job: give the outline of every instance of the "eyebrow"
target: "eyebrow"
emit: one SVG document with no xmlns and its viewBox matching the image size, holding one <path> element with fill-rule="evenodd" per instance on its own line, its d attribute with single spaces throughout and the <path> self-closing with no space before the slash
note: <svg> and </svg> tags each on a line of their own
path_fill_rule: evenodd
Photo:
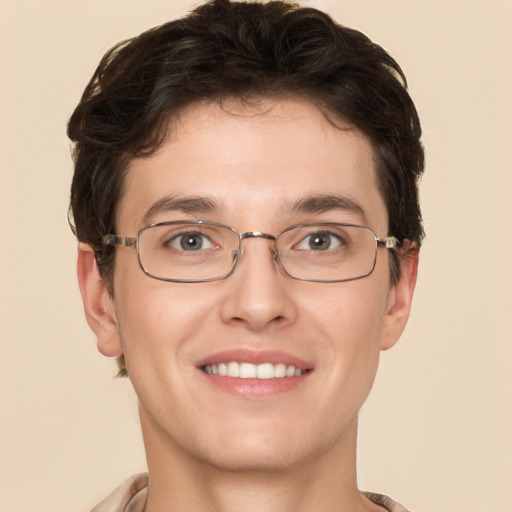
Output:
<svg viewBox="0 0 512 512">
<path fill-rule="evenodd" d="M 287 211 L 293 214 L 317 214 L 329 212 L 335 210 L 351 213 L 360 217 L 364 223 L 367 223 L 367 217 L 363 208 L 358 202 L 346 196 L 330 195 L 313 195 L 302 198 L 295 202 L 288 205 L 284 205 L 283 211 Z M 143 216 L 142 221 L 144 225 L 151 223 L 153 218 L 159 214 L 168 212 L 177 211 L 190 214 L 214 214 L 219 212 L 220 208 L 218 202 L 214 199 L 210 197 L 193 196 L 187 197 L 166 196 L 153 203 Z"/>
<path fill-rule="evenodd" d="M 367 223 L 367 217 L 363 208 L 358 202 L 351 198 L 345 196 L 331 195 L 315 195 L 305 197 L 293 204 L 292 204 L 290 209 L 292 213 L 299 213 L 318 214 L 338 210 L 354 214 L 360 217 L 364 223 Z"/>
<path fill-rule="evenodd" d="M 205 197 L 198 197 L 194 196 L 188 197 L 184 197 L 166 196 L 152 204 L 151 207 L 147 210 L 142 219 L 143 224 L 148 224 L 156 215 L 167 212 L 176 211 L 180 211 L 184 213 L 194 214 L 199 213 L 216 213 L 219 209 L 217 202 L 213 198 Z"/>
</svg>

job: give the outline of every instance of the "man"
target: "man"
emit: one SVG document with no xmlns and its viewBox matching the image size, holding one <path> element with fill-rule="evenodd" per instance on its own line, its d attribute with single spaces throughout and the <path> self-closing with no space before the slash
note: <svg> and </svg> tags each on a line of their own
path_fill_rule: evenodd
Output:
<svg viewBox="0 0 512 512">
<path fill-rule="evenodd" d="M 121 374 L 129 376 L 137 393 L 149 474 L 135 475 L 93 510 L 100 512 L 220 511 L 405 511 L 401 505 L 382 495 L 359 492 L 356 479 L 357 414 L 372 386 L 380 351 L 394 346 L 406 325 L 415 284 L 419 248 L 423 234 L 416 187 L 424 162 L 418 117 L 397 62 L 358 31 L 338 26 L 324 13 L 282 2 L 248 3 L 215 0 L 196 9 L 189 17 L 160 26 L 114 48 L 101 61 L 70 121 L 68 133 L 75 144 L 71 210 L 79 243 L 78 274 L 86 315 L 103 355 L 117 356 Z"/>
</svg>

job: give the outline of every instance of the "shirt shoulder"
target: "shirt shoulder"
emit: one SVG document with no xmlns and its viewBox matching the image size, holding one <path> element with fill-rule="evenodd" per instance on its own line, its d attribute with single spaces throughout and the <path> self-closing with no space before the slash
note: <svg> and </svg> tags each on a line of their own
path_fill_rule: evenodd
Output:
<svg viewBox="0 0 512 512">
<path fill-rule="evenodd" d="M 411 512 L 411 511 L 389 497 L 381 494 L 370 492 L 361 492 L 364 496 L 376 504 L 380 505 L 390 512 Z"/>
<path fill-rule="evenodd" d="M 145 506 L 147 495 L 148 477 L 148 473 L 140 473 L 129 478 L 118 487 L 105 499 L 89 512 L 143 512 Z M 364 496 L 376 504 L 380 505 L 385 508 L 388 512 L 410 512 L 410 511 L 389 497 L 381 494 L 369 492 L 363 492 Z"/>
<path fill-rule="evenodd" d="M 89 512 L 143 512 L 145 506 L 147 495 L 148 477 L 148 473 L 140 473 L 129 478 L 113 491 L 109 496 Z"/>
</svg>

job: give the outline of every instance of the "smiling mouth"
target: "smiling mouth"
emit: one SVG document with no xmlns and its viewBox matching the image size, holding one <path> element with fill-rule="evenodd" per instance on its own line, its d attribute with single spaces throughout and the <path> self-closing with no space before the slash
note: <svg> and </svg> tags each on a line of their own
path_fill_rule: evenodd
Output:
<svg viewBox="0 0 512 512">
<path fill-rule="evenodd" d="M 291 365 L 287 365 L 283 363 L 274 364 L 270 363 L 255 364 L 244 362 L 241 363 L 233 361 L 215 364 L 206 364 L 201 369 L 208 374 L 244 379 L 260 379 L 264 380 L 291 377 L 298 377 L 310 371 L 304 370 Z"/>
</svg>

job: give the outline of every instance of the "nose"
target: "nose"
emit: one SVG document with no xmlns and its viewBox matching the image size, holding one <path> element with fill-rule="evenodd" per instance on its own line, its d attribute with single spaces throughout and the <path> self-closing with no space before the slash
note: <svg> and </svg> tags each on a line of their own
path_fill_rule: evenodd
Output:
<svg viewBox="0 0 512 512">
<path fill-rule="evenodd" d="M 297 312 L 295 303 L 292 299 L 290 287 L 290 278 L 286 276 L 274 258 L 274 249 L 272 241 L 263 239 L 249 238 L 244 241 L 244 249 L 234 272 L 225 282 L 226 286 L 226 295 L 222 304 L 221 313 L 223 321 L 234 324 L 240 324 L 253 331 L 260 331 L 270 326 L 283 326 L 293 322 L 296 318 Z"/>
</svg>

